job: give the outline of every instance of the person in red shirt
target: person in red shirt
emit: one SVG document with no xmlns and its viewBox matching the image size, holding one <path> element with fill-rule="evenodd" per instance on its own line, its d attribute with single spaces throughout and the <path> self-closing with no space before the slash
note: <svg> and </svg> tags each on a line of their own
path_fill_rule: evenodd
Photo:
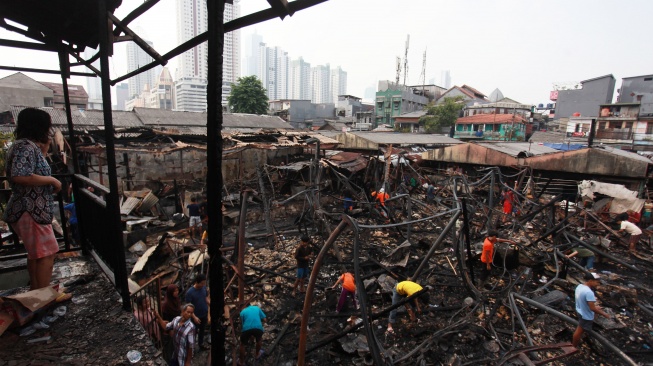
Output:
<svg viewBox="0 0 653 366">
<path fill-rule="evenodd" d="M 641 220 L 641 214 L 640 212 L 636 212 L 632 210 L 627 210 L 628 217 L 628 221 L 629 221 L 634 224 L 639 226 L 639 224 Z"/>
<path fill-rule="evenodd" d="M 356 305 L 356 281 L 354 281 L 354 275 L 349 272 L 345 272 L 338 279 L 331 287 L 333 290 L 340 283 L 342 283 L 342 291 L 340 294 L 340 300 L 338 300 L 338 305 L 336 308 L 336 313 L 339 313 L 347 300 L 347 295 L 351 296 L 351 300 L 354 304 L 354 307 L 358 309 L 358 305 Z"/>
<path fill-rule="evenodd" d="M 498 242 L 506 242 L 516 244 L 513 241 L 505 239 L 498 238 L 498 232 L 494 230 L 489 230 L 486 239 L 484 240 L 482 253 L 481 254 L 481 261 L 483 264 L 483 269 L 481 275 L 481 286 L 483 285 L 490 275 L 494 256 L 494 244 Z"/>
<path fill-rule="evenodd" d="M 507 188 L 504 188 L 504 192 L 502 194 L 503 206 L 503 210 L 504 216 L 502 221 L 505 222 L 507 221 L 509 216 L 512 216 L 514 199 L 514 192 Z"/>
</svg>

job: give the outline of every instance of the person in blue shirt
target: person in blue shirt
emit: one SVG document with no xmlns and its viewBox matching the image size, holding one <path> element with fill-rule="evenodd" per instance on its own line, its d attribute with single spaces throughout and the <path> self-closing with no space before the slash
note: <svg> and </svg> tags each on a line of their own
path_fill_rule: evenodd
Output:
<svg viewBox="0 0 653 366">
<path fill-rule="evenodd" d="M 76 213 L 76 207 L 74 201 L 64 206 L 64 211 L 70 214 L 68 219 L 69 225 L 71 232 L 71 236 L 75 244 L 78 245 L 80 244 L 78 224 Z"/>
<path fill-rule="evenodd" d="M 207 282 L 205 275 L 200 273 L 195 278 L 194 284 L 188 290 L 185 296 L 185 301 L 192 304 L 195 308 L 194 313 L 197 319 L 195 322 L 197 323 L 198 333 L 198 344 L 201 349 L 208 349 L 209 347 L 204 345 L 205 328 L 208 323 L 208 316 L 210 301 L 209 292 L 206 286 Z"/>
<path fill-rule="evenodd" d="M 572 344 L 576 349 L 579 345 L 585 330 L 592 330 L 592 328 L 595 312 L 607 318 L 611 318 L 612 317 L 596 305 L 596 298 L 593 291 L 599 284 L 599 276 L 594 273 L 587 273 L 584 277 L 585 283 L 578 285 L 575 291 L 575 307 L 579 317 L 578 326 L 573 335 Z"/>
<path fill-rule="evenodd" d="M 253 336 L 256 340 L 256 357 L 258 361 L 264 354 L 264 352 L 261 348 L 261 344 L 262 336 L 264 332 L 263 323 L 266 317 L 265 313 L 259 308 L 261 307 L 249 303 L 240 313 L 242 328 L 240 340 L 240 357 L 238 365 L 244 365 L 246 358 L 246 347 Z"/>
</svg>

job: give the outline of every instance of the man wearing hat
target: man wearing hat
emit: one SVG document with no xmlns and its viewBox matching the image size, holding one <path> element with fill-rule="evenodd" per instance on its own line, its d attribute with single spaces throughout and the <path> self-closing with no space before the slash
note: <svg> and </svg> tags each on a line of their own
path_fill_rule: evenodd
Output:
<svg viewBox="0 0 653 366">
<path fill-rule="evenodd" d="M 306 279 L 309 275 L 309 260 L 311 252 L 310 248 L 308 246 L 310 239 L 307 235 L 301 237 L 301 241 L 295 252 L 294 256 L 297 262 L 297 276 L 296 280 L 293 285 L 292 296 L 295 296 L 298 285 L 300 294 L 301 293 L 305 292 L 304 284 Z"/>
<path fill-rule="evenodd" d="M 587 273 L 584 277 L 585 283 L 578 285 L 575 291 L 575 298 L 576 310 L 579 315 L 578 326 L 573 335 L 572 345 L 577 348 L 581 340 L 583 334 L 585 330 L 591 330 L 592 328 L 595 312 L 607 318 L 611 318 L 611 316 L 605 312 L 598 306 L 596 304 L 596 298 L 593 290 L 599 285 L 599 275 L 594 273 Z"/>
</svg>

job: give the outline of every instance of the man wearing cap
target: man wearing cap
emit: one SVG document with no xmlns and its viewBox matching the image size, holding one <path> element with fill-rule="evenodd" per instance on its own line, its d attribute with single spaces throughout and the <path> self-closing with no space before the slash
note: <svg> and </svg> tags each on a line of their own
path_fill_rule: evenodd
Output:
<svg viewBox="0 0 653 366">
<path fill-rule="evenodd" d="M 611 318 L 611 316 L 599 308 L 596 304 L 596 298 L 593 290 L 599 285 L 599 275 L 594 273 L 587 273 L 584 277 L 585 283 L 578 285 L 575 291 L 575 298 L 576 310 L 579 315 L 578 326 L 573 335 L 572 345 L 577 348 L 581 340 L 583 334 L 585 330 L 592 330 L 592 328 L 595 312 L 607 318 Z"/>
<path fill-rule="evenodd" d="M 301 293 L 305 292 L 304 284 L 306 279 L 309 275 L 309 260 L 311 252 L 308 246 L 310 239 L 308 236 L 302 236 L 300 244 L 297 248 L 295 252 L 294 256 L 297 262 L 297 276 L 296 280 L 293 285 L 292 296 L 295 296 L 298 285 L 300 294 Z"/>
</svg>

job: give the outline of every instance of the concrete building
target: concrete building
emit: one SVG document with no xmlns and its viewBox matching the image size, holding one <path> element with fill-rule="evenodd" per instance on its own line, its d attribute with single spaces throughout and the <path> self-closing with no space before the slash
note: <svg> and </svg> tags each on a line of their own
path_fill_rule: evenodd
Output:
<svg viewBox="0 0 653 366">
<path fill-rule="evenodd" d="M 427 97 L 420 95 L 419 89 L 396 84 L 389 81 L 379 81 L 379 86 L 376 94 L 375 107 L 375 118 L 374 127 L 384 124 L 388 124 L 394 126 L 396 117 L 406 113 L 423 110 L 428 105 L 429 101 Z"/>
<path fill-rule="evenodd" d="M 128 84 L 126 83 L 120 83 L 115 87 L 116 95 L 116 104 L 115 109 L 117 110 L 124 111 L 125 109 L 125 104 L 129 97 Z"/>
<path fill-rule="evenodd" d="M 310 63 L 305 62 L 301 56 L 298 59 L 291 62 L 289 77 L 289 94 L 287 98 L 295 100 L 310 100 L 312 96 L 311 89 L 311 68 Z"/>
<path fill-rule="evenodd" d="M 335 119 L 335 105 L 332 103 L 313 103 L 309 100 L 296 100 L 286 99 L 284 100 L 273 100 L 269 101 L 269 109 L 272 114 L 281 118 L 297 129 L 302 129 L 323 126 L 326 120 L 331 120 Z"/>
<path fill-rule="evenodd" d="M 71 109 L 87 110 L 88 96 L 83 86 L 79 85 L 68 84 L 68 90 L 71 107 Z M 53 91 L 53 102 L 51 107 L 63 109 L 65 108 L 65 104 L 63 88 L 63 84 L 47 82 L 39 82 Z"/>
<path fill-rule="evenodd" d="M 470 140 L 492 140 L 515 141 L 524 141 L 527 133 L 527 120 L 520 115 L 506 114 L 479 114 L 462 117 L 457 119 L 455 126 L 454 138 Z"/>
<path fill-rule="evenodd" d="M 559 90 L 551 92 L 551 100 L 556 102 L 555 115 L 555 119 L 566 119 L 575 115 L 584 117 L 597 117 L 599 112 L 599 106 L 602 104 L 608 104 L 612 102 L 616 80 L 612 74 L 602 76 L 581 81 L 579 89 Z"/>
<path fill-rule="evenodd" d="M 206 64 L 208 49 L 207 41 L 179 56 L 179 64 L 175 74 L 176 80 L 175 84 L 176 106 L 177 110 L 186 111 L 206 111 L 206 90 L 208 65 Z M 177 0 L 177 44 L 183 43 L 207 30 L 207 11 L 205 1 L 197 0 Z M 222 105 L 227 106 L 231 83 L 235 83 L 240 75 L 240 30 L 225 33 L 224 41 L 223 68 Z M 239 0 L 234 0 L 233 4 L 225 3 L 224 19 L 225 23 L 239 17 L 240 13 Z"/>
<path fill-rule="evenodd" d="M 623 78 L 621 87 L 619 90 L 619 94 L 618 101 L 621 103 L 640 103 L 639 117 L 642 118 L 653 119 L 653 75 L 644 75 L 640 76 Z"/>
<path fill-rule="evenodd" d="M 157 67 L 138 74 L 128 79 L 129 89 L 129 97 L 131 98 L 138 97 L 144 89 L 144 85 L 152 86 L 156 80 L 157 74 Z M 128 72 L 133 71 L 143 66 L 152 62 L 153 58 L 134 42 L 127 42 L 127 62 Z M 148 45 L 152 47 L 153 43 L 149 41 L 145 40 Z M 138 30 L 137 33 L 141 33 Z"/>
<path fill-rule="evenodd" d="M 149 95 L 145 101 L 145 108 L 153 108 L 171 110 L 175 109 L 175 98 L 174 91 L 175 93 L 174 83 L 171 75 L 167 67 L 164 67 L 156 82 L 149 91 Z"/>
<path fill-rule="evenodd" d="M 287 99 L 288 93 L 288 85 L 289 63 L 288 53 L 279 47 L 268 47 L 264 42 L 259 43 L 258 62 L 258 70 L 256 75 L 262 83 L 267 92 L 268 100 L 283 99 Z"/>
<path fill-rule="evenodd" d="M 10 110 L 10 105 L 19 105 L 31 107 L 50 107 L 54 106 L 54 94 L 53 90 L 20 72 L 13 74 L 0 79 L 0 113 Z"/>
<path fill-rule="evenodd" d="M 533 106 L 525 104 L 523 104 L 509 98 L 504 98 L 495 102 L 471 105 L 466 107 L 464 111 L 464 116 L 471 116 L 479 114 L 509 114 L 518 115 L 528 120 L 531 116 Z"/>
<path fill-rule="evenodd" d="M 325 65 L 321 65 L 311 68 L 311 88 L 312 94 L 311 99 L 313 103 L 333 103 L 333 98 L 331 86 L 331 74 L 330 66 L 328 63 Z"/>
<path fill-rule="evenodd" d="M 332 101 L 337 102 L 339 101 L 339 96 L 347 94 L 347 72 L 343 71 L 341 67 L 339 66 L 331 70 L 331 81 L 332 97 Z"/>
</svg>

